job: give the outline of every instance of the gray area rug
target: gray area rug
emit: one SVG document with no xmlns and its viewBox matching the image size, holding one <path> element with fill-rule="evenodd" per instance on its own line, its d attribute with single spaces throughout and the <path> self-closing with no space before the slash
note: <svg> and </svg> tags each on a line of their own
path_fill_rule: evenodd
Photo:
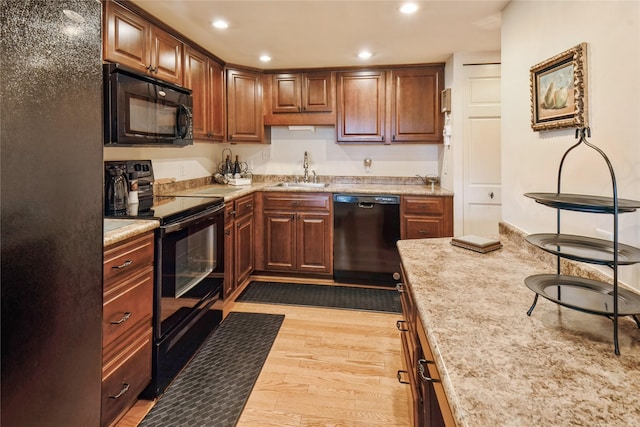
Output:
<svg viewBox="0 0 640 427">
<path fill-rule="evenodd" d="M 396 290 L 324 285 L 299 284 L 285 283 L 252 281 L 235 301 L 244 302 L 249 302 L 308 306 L 393 313 L 401 313 L 401 306 L 399 294 Z"/>
<path fill-rule="evenodd" d="M 140 426 L 155 427 L 200 426 L 231 427 L 236 425 L 284 319 L 284 315 L 231 312 L 213 333 L 208 338 L 192 360 L 177 377 L 142 422 Z"/>
</svg>

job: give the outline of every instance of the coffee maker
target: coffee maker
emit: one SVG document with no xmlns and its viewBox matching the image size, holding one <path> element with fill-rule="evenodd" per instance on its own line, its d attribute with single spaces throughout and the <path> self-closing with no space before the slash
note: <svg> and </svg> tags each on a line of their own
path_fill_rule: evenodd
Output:
<svg viewBox="0 0 640 427">
<path fill-rule="evenodd" d="M 105 202 L 104 207 L 105 211 L 105 215 L 110 216 L 127 215 L 128 199 L 128 183 L 126 175 L 126 163 L 109 162 L 108 164 L 105 164 Z"/>
</svg>

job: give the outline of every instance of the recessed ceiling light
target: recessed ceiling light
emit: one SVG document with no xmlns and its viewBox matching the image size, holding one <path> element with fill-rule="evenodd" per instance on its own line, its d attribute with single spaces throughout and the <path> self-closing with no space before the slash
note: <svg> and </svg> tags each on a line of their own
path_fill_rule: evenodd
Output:
<svg viewBox="0 0 640 427">
<path fill-rule="evenodd" d="M 362 59 L 367 59 L 371 57 L 372 55 L 372 53 L 368 51 L 362 51 L 358 53 L 358 57 Z"/>
<path fill-rule="evenodd" d="M 225 21 L 221 19 L 217 19 L 212 22 L 212 26 L 219 29 L 223 29 L 228 28 L 229 24 Z"/>
<path fill-rule="evenodd" d="M 406 14 L 411 14 L 417 11 L 419 6 L 415 3 L 404 3 L 400 8 L 400 12 Z"/>
<path fill-rule="evenodd" d="M 259 59 L 263 62 L 267 62 L 271 61 L 271 57 L 269 55 L 263 54 L 265 55 L 261 55 Z"/>
</svg>

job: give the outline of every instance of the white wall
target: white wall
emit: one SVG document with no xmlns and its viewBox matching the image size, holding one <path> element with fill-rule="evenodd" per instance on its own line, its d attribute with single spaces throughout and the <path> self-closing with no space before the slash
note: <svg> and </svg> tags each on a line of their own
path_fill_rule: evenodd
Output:
<svg viewBox="0 0 640 427">
<path fill-rule="evenodd" d="M 640 1 L 524 1 L 514 0 L 504 9 L 502 20 L 502 149 L 503 219 L 528 233 L 555 231 L 556 212 L 522 196 L 527 192 L 556 192 L 558 165 L 565 150 L 575 143 L 574 129 L 533 132 L 530 126 L 529 68 L 582 42 L 588 43 L 588 88 L 589 120 L 592 136 L 589 140 L 605 152 L 611 161 L 617 178 L 619 197 L 640 201 Z M 594 151 L 580 146 L 569 157 L 563 170 L 562 191 L 607 196 L 612 194 L 611 180 L 605 164 Z M 611 215 L 562 212 L 562 232 L 606 238 L 606 234 L 614 229 Z M 620 241 L 640 248 L 640 212 L 620 215 Z M 627 266 L 620 269 L 622 280 L 640 290 L 640 268 Z"/>
<path fill-rule="evenodd" d="M 230 144 L 196 143 L 192 146 L 181 148 L 146 148 L 127 147 L 119 148 L 107 147 L 104 151 L 105 160 L 152 159 L 156 178 L 174 178 L 179 181 L 211 175 L 222 160 L 222 149 L 230 149 L 233 155 L 238 155 L 256 174 L 285 175 L 303 174 L 302 160 L 305 150 L 309 156 L 309 169 L 316 171 L 318 175 L 344 176 L 384 176 L 409 177 L 417 175 L 439 174 L 439 145 L 363 145 L 349 146 L 336 144 L 336 133 L 334 127 L 315 127 L 313 131 L 290 130 L 286 127 L 271 127 L 271 145 L 257 144 Z M 367 157 L 373 160 L 370 172 L 366 171 L 363 162 Z"/>
<path fill-rule="evenodd" d="M 452 134 L 450 146 L 442 148 L 440 157 L 441 165 L 441 181 L 443 186 L 454 191 L 454 236 L 462 235 L 464 220 L 464 175 L 462 167 L 464 159 L 464 119 L 463 110 L 465 98 L 466 83 L 463 73 L 464 64 L 483 64 L 500 62 L 500 52 L 491 52 L 478 52 L 474 53 L 466 52 L 455 53 L 447 60 L 445 68 L 445 77 L 446 87 L 452 88 L 450 123 L 452 127 Z"/>
</svg>

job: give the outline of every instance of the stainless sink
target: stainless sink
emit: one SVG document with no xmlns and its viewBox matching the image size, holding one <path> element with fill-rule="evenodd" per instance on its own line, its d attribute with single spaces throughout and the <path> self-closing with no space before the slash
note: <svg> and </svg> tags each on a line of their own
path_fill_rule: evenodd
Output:
<svg viewBox="0 0 640 427">
<path fill-rule="evenodd" d="M 324 188 L 328 186 L 330 184 L 326 183 L 301 182 L 281 182 L 275 185 L 276 187 L 293 188 Z"/>
</svg>

